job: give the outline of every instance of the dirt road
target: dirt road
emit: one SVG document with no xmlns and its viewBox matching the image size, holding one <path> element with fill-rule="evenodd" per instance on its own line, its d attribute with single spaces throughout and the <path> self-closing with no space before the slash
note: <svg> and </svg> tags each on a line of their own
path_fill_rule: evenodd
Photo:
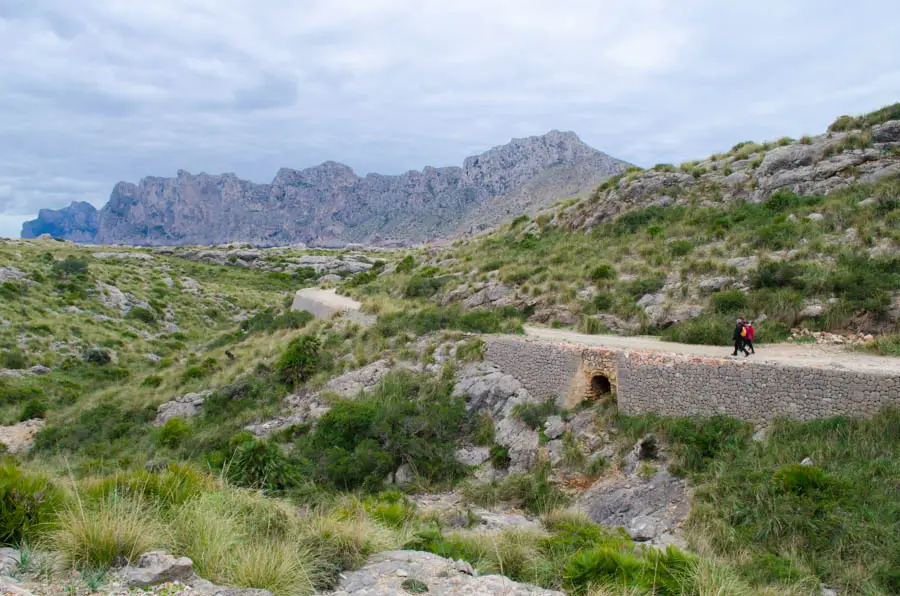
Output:
<svg viewBox="0 0 900 596">
<path fill-rule="evenodd" d="M 865 372 L 883 372 L 893 374 L 900 374 L 900 358 L 883 357 L 848 350 L 840 346 L 828 345 L 782 343 L 778 344 L 756 344 L 756 354 L 749 357 L 750 361 L 776 363 L 792 366 L 815 368 L 854 370 Z M 635 336 L 588 335 L 567 330 L 533 326 L 525 326 L 526 337 L 533 340 L 575 343 L 585 345 L 634 350 L 647 350 L 719 358 L 731 358 L 732 348 L 725 346 L 690 345 L 663 341 L 655 337 Z"/>
</svg>

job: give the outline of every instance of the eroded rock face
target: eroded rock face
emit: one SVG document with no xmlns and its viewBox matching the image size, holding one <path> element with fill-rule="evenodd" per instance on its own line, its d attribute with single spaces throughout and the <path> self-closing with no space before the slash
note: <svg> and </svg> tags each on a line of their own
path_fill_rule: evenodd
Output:
<svg viewBox="0 0 900 596">
<path fill-rule="evenodd" d="M 57 210 L 49 209 L 40 209 L 37 219 L 23 223 L 21 238 L 38 238 L 45 234 L 58 238 L 63 238 L 76 242 L 91 242 L 95 238 L 99 223 L 99 214 L 94 206 L 86 202 L 72 202 L 69 207 Z"/>
<path fill-rule="evenodd" d="M 141 554 L 133 565 L 129 565 L 119 570 L 118 576 L 122 578 L 126 586 L 130 588 L 144 588 L 168 582 L 188 582 L 193 576 L 192 560 L 186 557 L 175 557 L 164 552 L 156 551 Z"/>
<path fill-rule="evenodd" d="M 170 419 L 175 417 L 186 418 L 197 415 L 201 412 L 205 398 L 212 393 L 209 389 L 198 393 L 188 393 L 173 400 L 162 404 L 157 409 L 157 416 L 153 423 L 157 426 L 162 426 Z"/>
<path fill-rule="evenodd" d="M 547 590 L 530 585 L 516 582 L 499 575 L 475 576 L 471 565 L 462 561 L 452 561 L 433 554 L 417 551 L 390 551 L 373 555 L 365 566 L 356 571 L 346 573 L 337 590 L 331 594 L 335 596 L 396 596 L 411 593 L 403 588 L 415 582 L 422 582 L 429 595 L 440 596 L 562 596 L 561 592 Z"/>
<path fill-rule="evenodd" d="M 539 401 L 530 394 L 519 381 L 510 375 L 503 373 L 497 365 L 489 362 L 478 362 L 465 366 L 457 377 L 454 394 L 465 397 L 467 410 L 473 413 L 484 411 L 490 412 L 494 420 L 495 428 L 495 442 L 508 448 L 510 459 L 509 472 L 520 473 L 529 471 L 535 462 L 538 454 L 539 435 L 513 414 L 513 410 L 517 404 L 535 403 Z"/>
<path fill-rule="evenodd" d="M 0 426 L 0 444 L 3 444 L 8 452 L 12 454 L 18 454 L 27 452 L 33 444 L 35 436 L 45 424 L 44 420 L 38 419 L 32 419 L 9 426 Z"/>
<path fill-rule="evenodd" d="M 336 393 L 342 397 L 354 397 L 361 392 L 365 392 L 370 390 L 375 387 L 380 380 L 391 370 L 391 364 L 386 360 L 379 360 L 366 366 L 356 370 L 345 373 L 328 381 L 326 385 L 327 390 Z"/>
</svg>

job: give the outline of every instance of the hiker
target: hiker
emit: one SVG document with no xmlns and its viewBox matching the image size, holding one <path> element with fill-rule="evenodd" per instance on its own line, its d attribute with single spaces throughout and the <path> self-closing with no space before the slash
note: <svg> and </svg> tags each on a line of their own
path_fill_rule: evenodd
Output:
<svg viewBox="0 0 900 596">
<path fill-rule="evenodd" d="M 751 353 L 755 355 L 755 350 L 753 342 L 755 335 L 755 330 L 751 321 L 745 321 L 744 325 L 746 332 L 744 339 L 744 343 L 745 349 L 749 347 Z"/>
<path fill-rule="evenodd" d="M 747 333 L 744 324 L 743 319 L 739 318 L 736 321 L 736 325 L 733 333 L 734 349 L 732 356 L 737 356 L 739 350 L 744 353 L 745 357 L 749 357 L 749 353 L 744 346 L 744 341 Z"/>
</svg>

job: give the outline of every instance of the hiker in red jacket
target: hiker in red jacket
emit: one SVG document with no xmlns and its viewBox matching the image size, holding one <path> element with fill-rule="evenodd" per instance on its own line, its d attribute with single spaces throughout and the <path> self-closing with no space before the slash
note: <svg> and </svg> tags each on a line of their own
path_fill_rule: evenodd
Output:
<svg viewBox="0 0 900 596">
<path fill-rule="evenodd" d="M 744 339 L 745 351 L 748 346 L 752 354 L 755 354 L 755 350 L 753 344 L 755 334 L 755 330 L 750 321 L 745 321 L 744 325 L 746 332 Z"/>
</svg>

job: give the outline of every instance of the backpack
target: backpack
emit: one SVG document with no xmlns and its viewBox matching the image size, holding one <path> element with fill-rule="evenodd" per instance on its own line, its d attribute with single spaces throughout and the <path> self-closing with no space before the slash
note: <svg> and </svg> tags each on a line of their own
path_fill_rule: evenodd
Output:
<svg viewBox="0 0 900 596">
<path fill-rule="evenodd" d="M 745 325 L 741 330 L 741 337 L 747 337 L 747 328 Z"/>
<path fill-rule="evenodd" d="M 748 325 L 746 326 L 747 336 L 746 334 L 747 339 L 752 340 L 753 340 L 755 335 L 755 331 L 752 325 Z"/>
</svg>

